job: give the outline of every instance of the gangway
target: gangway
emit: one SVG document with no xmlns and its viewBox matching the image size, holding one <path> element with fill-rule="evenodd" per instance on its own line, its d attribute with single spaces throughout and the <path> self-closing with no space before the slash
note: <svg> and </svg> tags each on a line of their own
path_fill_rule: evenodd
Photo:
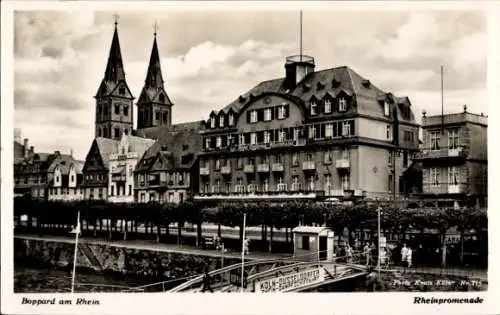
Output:
<svg viewBox="0 0 500 315">
<path fill-rule="evenodd" d="M 312 261 L 298 257 L 287 259 L 257 260 L 245 263 L 243 267 L 245 277 L 241 280 L 241 263 L 235 264 L 219 269 L 208 272 L 209 291 L 216 292 L 298 292 L 331 283 L 365 275 L 369 273 L 368 266 L 361 264 L 361 253 L 354 253 L 353 260 L 348 263 L 340 262 L 344 257 L 339 257 L 331 261 L 324 260 Z M 203 292 L 207 284 L 206 275 L 200 275 L 166 292 Z"/>
</svg>

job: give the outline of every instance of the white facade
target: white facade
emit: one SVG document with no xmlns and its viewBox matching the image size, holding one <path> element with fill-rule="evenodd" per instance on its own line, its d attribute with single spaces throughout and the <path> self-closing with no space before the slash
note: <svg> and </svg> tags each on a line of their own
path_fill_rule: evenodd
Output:
<svg viewBox="0 0 500 315">
<path fill-rule="evenodd" d="M 134 171 L 137 163 L 144 153 L 154 142 L 153 140 L 140 138 L 124 135 L 121 140 L 118 148 L 118 152 L 110 155 L 109 160 L 109 177 L 107 194 L 109 202 L 119 203 L 123 202 L 130 203 L 134 202 Z"/>
<path fill-rule="evenodd" d="M 54 170 L 54 180 L 51 186 L 48 190 L 48 200 L 55 201 L 68 201 L 83 200 L 83 188 L 78 186 L 78 172 L 75 164 L 71 164 L 68 169 L 66 175 L 63 171 L 63 165 L 58 165 Z M 67 179 L 63 180 L 63 176 L 67 176 Z"/>
</svg>

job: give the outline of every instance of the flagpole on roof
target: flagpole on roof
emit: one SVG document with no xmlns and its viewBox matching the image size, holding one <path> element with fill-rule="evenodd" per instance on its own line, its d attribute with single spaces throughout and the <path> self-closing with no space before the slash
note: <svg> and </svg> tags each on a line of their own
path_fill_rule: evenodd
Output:
<svg viewBox="0 0 500 315">
<path fill-rule="evenodd" d="M 302 9 L 300 12 L 300 33 L 299 37 L 300 47 L 300 61 L 302 62 L 303 49 L 302 44 Z"/>
<path fill-rule="evenodd" d="M 75 280 L 76 272 L 77 255 L 78 251 L 78 242 L 80 231 L 80 211 L 78 211 L 77 218 L 77 222 L 76 226 L 71 232 L 71 233 L 75 233 L 75 241 L 74 258 L 73 263 L 72 278 L 71 289 L 71 293 L 74 293 Z"/>
</svg>

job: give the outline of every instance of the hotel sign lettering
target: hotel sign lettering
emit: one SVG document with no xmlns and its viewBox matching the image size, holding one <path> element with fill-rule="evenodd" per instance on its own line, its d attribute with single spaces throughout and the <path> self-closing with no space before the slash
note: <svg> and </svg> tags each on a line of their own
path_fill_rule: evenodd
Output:
<svg viewBox="0 0 500 315">
<path fill-rule="evenodd" d="M 309 269 L 301 272 L 269 279 L 262 280 L 255 283 L 255 292 L 260 293 L 285 292 L 297 289 L 306 286 L 313 284 L 320 283 L 325 280 L 325 273 L 324 269 L 320 268 L 316 268 L 314 269 Z"/>
</svg>

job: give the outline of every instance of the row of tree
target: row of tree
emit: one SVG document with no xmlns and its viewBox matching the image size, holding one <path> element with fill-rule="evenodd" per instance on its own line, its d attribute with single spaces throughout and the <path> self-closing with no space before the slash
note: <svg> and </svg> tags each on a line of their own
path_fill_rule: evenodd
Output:
<svg viewBox="0 0 500 315">
<path fill-rule="evenodd" d="M 139 224 L 143 224 L 153 232 L 155 226 L 158 234 L 161 227 L 167 227 L 172 223 L 177 223 L 179 236 L 185 223 L 197 224 L 198 239 L 201 239 L 202 223 L 208 222 L 231 227 L 242 226 L 243 213 L 247 214 L 246 225 L 267 227 L 274 228 L 293 228 L 299 225 L 325 225 L 331 228 L 340 236 L 346 227 L 349 231 L 364 230 L 376 231 L 378 211 L 380 208 L 381 230 L 393 233 L 404 233 L 409 230 L 424 232 L 428 229 L 438 232 L 443 239 L 450 228 L 455 228 L 459 231 L 473 230 L 478 233 L 487 229 L 487 209 L 468 208 L 464 209 L 431 208 L 421 209 L 403 209 L 397 203 L 367 202 L 350 205 L 297 201 L 281 203 L 259 202 L 239 202 L 223 203 L 209 206 L 203 202 L 188 201 L 181 204 L 137 203 L 110 203 L 94 201 L 63 202 L 41 201 L 19 198 L 14 200 L 14 212 L 16 216 L 27 215 L 30 221 L 35 217 L 38 224 L 74 225 L 78 211 L 80 211 L 81 219 L 95 228 L 99 223 L 102 227 L 102 220 L 108 220 L 126 225 L 120 229 L 131 230 Z"/>
</svg>

